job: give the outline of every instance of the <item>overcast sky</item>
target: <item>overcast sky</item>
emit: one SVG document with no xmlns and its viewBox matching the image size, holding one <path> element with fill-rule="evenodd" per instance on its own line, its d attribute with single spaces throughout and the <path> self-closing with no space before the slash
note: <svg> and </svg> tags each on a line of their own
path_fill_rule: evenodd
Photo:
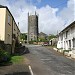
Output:
<svg viewBox="0 0 75 75">
<path fill-rule="evenodd" d="M 19 24 L 19 27 L 22 33 L 23 32 L 27 32 L 28 23 L 26 22 L 28 22 L 27 15 L 28 17 L 28 12 L 30 12 L 30 14 L 34 14 L 35 10 L 36 11 L 39 17 L 39 29 L 40 33 L 41 31 L 46 33 L 47 34 L 57 34 L 57 30 L 59 32 L 75 20 L 74 18 L 75 16 L 74 10 L 75 12 L 74 3 L 75 5 L 75 0 L 0 0 L 0 5 L 8 6 L 9 9 L 14 17 L 16 21 L 17 24 L 19 21 L 20 26 Z"/>
</svg>

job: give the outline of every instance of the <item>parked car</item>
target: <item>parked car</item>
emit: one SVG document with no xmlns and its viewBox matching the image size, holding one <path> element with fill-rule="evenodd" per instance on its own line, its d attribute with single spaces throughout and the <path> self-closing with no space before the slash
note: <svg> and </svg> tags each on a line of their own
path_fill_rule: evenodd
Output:
<svg viewBox="0 0 75 75">
<path fill-rule="evenodd" d="M 50 44 L 47 42 L 45 42 L 41 45 L 44 46 L 48 46 Z"/>
</svg>

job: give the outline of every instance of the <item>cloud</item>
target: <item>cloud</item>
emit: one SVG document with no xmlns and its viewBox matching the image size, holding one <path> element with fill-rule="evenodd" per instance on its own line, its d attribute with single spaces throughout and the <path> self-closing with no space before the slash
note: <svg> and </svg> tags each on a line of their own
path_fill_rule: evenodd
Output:
<svg viewBox="0 0 75 75">
<path fill-rule="evenodd" d="M 49 34 L 49 33 L 55 33 L 57 30 L 56 26 L 58 21 L 58 17 L 56 17 L 56 13 L 58 10 L 57 8 L 52 8 L 49 5 L 46 5 L 45 7 L 43 7 L 37 10 L 38 13 L 39 13 L 39 29 L 40 29 L 40 31 L 46 32 L 45 33 Z M 55 29 L 53 30 L 53 28 Z M 55 28 L 54 27 L 55 27 Z"/>
<path fill-rule="evenodd" d="M 63 8 L 63 10 L 59 13 L 61 18 L 68 23 L 65 24 L 66 27 L 68 25 L 75 20 L 74 17 L 75 19 L 75 15 L 74 10 L 75 12 L 74 8 L 75 10 L 74 5 L 75 0 L 68 0 L 67 7 Z"/>
<path fill-rule="evenodd" d="M 23 32 L 27 32 L 27 31 L 28 27 L 27 29 L 28 25 L 28 12 L 30 12 L 30 14 L 34 14 L 33 13 L 36 9 L 36 7 L 32 5 L 31 5 L 23 0 L 17 0 L 12 6 L 10 9 L 15 18 L 15 19 L 17 23 L 19 22 L 20 23 L 19 27 L 22 33 Z M 16 7 L 16 8 L 15 9 L 15 7 Z"/>
<path fill-rule="evenodd" d="M 56 31 L 60 31 L 64 28 L 64 24 L 66 26 L 70 24 L 74 19 L 74 15 L 75 17 L 74 12 L 74 4 L 73 0 L 68 0 L 67 7 L 63 8 L 59 13 L 59 9 L 57 8 L 52 8 L 51 6 L 47 5 L 40 8 L 38 8 L 35 6 L 26 2 L 26 0 L 15 0 L 17 1 L 14 0 L 15 2 L 11 4 L 10 5 L 10 1 L 8 0 L 0 0 L 0 4 L 5 5 L 7 5 L 9 8 L 15 19 L 17 23 L 19 22 L 20 23 L 19 27 L 22 33 L 23 32 L 27 32 L 28 22 L 28 18 L 27 20 L 28 16 L 28 12 L 30 12 L 30 14 L 34 14 L 34 13 L 36 10 L 38 15 L 39 13 L 39 29 L 40 33 L 41 31 L 46 33 L 49 34 L 55 34 L 58 32 Z M 41 0 L 36 0 L 39 2 L 41 2 Z M 58 13 L 60 15 L 57 15 L 57 11 Z"/>
<path fill-rule="evenodd" d="M 8 0 L 0 0 L 0 5 L 2 5 L 10 7 L 9 4 Z"/>
</svg>

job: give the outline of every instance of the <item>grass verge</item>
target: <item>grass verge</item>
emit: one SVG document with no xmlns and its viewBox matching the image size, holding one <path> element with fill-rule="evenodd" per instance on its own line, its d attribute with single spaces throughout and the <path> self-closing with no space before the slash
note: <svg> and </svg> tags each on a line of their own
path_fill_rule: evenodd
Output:
<svg viewBox="0 0 75 75">
<path fill-rule="evenodd" d="M 24 57 L 22 56 L 12 56 L 11 58 L 11 62 L 15 64 L 22 63 L 24 61 Z"/>
</svg>

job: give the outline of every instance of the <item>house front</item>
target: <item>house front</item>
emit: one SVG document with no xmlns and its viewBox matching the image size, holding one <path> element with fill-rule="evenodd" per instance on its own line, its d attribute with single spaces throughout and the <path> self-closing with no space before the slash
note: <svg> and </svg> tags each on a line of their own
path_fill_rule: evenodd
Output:
<svg viewBox="0 0 75 75">
<path fill-rule="evenodd" d="M 9 10 L 7 6 L 4 6 L 0 5 L 0 40 L 3 41 L 6 46 L 10 47 L 11 51 L 10 49 L 10 53 L 12 53 L 13 48 L 12 50 L 13 46 L 13 37 L 14 39 L 13 34 L 14 36 L 14 33 L 19 40 L 20 35 L 20 31 L 16 23 L 14 18 Z M 15 26 L 15 30 L 14 28 Z"/>
<path fill-rule="evenodd" d="M 10 13 L 7 9 L 8 8 L 6 8 L 3 6 L 1 6 L 0 9 L 0 40 L 4 41 L 5 44 L 12 44 L 12 17 Z"/>
<path fill-rule="evenodd" d="M 51 38 L 53 39 L 49 40 L 49 45 L 56 46 L 57 44 L 57 39 L 58 41 L 57 37 L 55 38 Z"/>
<path fill-rule="evenodd" d="M 58 39 L 57 48 L 59 48 L 65 50 L 72 50 L 73 53 L 75 53 L 75 21 L 73 22 L 63 30 L 59 33 Z"/>
</svg>

